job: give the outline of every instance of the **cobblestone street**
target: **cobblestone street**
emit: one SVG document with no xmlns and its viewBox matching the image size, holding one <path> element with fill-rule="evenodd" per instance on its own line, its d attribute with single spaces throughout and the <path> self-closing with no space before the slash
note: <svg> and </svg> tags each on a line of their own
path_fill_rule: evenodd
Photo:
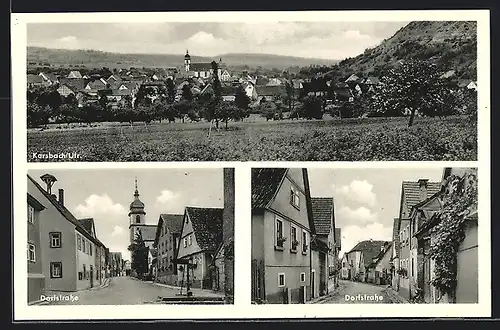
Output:
<svg viewBox="0 0 500 330">
<path fill-rule="evenodd" d="M 180 290 L 176 288 L 154 285 L 153 283 L 140 281 L 130 277 L 112 277 L 109 286 L 98 290 L 91 290 L 69 293 L 48 293 L 47 296 L 54 295 L 71 296 L 78 297 L 78 300 L 70 301 L 54 301 L 49 303 L 49 305 L 132 305 L 137 304 L 154 303 L 159 297 L 176 297 Z M 197 297 L 203 294 L 208 295 L 216 295 L 206 291 L 198 292 L 194 288 L 193 293 Z M 185 293 L 185 287 L 182 292 Z"/>
<path fill-rule="evenodd" d="M 379 303 L 383 304 L 392 303 L 402 303 L 402 300 L 396 298 L 387 288 L 366 283 L 346 281 L 341 281 L 336 291 L 332 293 L 312 302 L 312 303 L 327 304 L 349 304 L 353 303 L 356 304 Z"/>
</svg>

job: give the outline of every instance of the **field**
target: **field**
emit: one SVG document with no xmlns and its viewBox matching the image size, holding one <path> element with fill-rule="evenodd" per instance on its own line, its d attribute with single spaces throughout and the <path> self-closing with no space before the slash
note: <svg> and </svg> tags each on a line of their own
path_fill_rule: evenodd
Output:
<svg viewBox="0 0 500 330">
<path fill-rule="evenodd" d="M 136 122 L 133 127 L 125 124 L 109 123 L 90 128 L 50 128 L 46 130 L 29 130 L 27 140 L 29 162 L 50 161 L 46 159 L 33 159 L 33 153 L 43 154 L 68 153 L 75 152 L 81 156 L 74 161 L 114 161 L 118 162 L 135 161 L 437 161 L 441 160 L 456 161 L 477 161 L 477 125 L 462 117 L 442 118 L 416 118 L 414 125 L 410 128 L 406 127 L 408 118 L 377 118 L 307 121 L 260 121 L 230 122 L 227 131 L 222 124 L 220 131 L 214 130 L 208 138 L 208 123 L 157 123 L 147 126 Z"/>
</svg>

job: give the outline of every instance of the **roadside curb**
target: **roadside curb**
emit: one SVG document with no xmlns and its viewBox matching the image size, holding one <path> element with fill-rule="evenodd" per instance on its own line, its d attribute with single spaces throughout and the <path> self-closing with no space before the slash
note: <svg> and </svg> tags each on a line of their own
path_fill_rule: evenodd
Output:
<svg viewBox="0 0 500 330">
<path fill-rule="evenodd" d="M 154 282 L 152 282 L 152 284 L 158 286 L 168 288 L 174 290 L 180 290 L 181 288 L 182 287 L 177 286 L 174 286 L 166 284 Z M 191 291 L 199 290 L 201 290 L 202 293 L 211 294 L 212 296 L 216 296 L 219 297 L 219 296 L 223 297 L 225 295 L 223 294 L 215 293 L 215 292 L 208 290 L 194 288 L 194 290 L 192 288 Z M 185 288 L 185 287 L 183 288 L 184 290 Z"/>
<path fill-rule="evenodd" d="M 99 286 L 92 288 L 89 289 L 89 291 L 96 291 L 104 288 L 109 287 L 111 280 L 111 278 L 107 278 L 103 281 L 105 282 Z"/>
<path fill-rule="evenodd" d="M 339 283 L 339 286 L 338 286 L 333 290 L 327 294 L 323 296 L 321 296 L 312 300 L 307 301 L 305 304 L 315 304 L 328 299 L 334 296 L 340 292 L 341 290 L 345 288 L 345 286 Z"/>
</svg>

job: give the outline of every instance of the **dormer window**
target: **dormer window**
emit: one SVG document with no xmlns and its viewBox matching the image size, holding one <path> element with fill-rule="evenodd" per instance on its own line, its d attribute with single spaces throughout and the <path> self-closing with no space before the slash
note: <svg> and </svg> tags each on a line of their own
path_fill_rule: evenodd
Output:
<svg viewBox="0 0 500 330">
<path fill-rule="evenodd" d="M 298 189 L 293 185 L 292 184 L 290 191 L 290 203 L 295 207 L 298 209 L 299 209 L 300 205 L 300 195 Z"/>
<path fill-rule="evenodd" d="M 136 223 L 140 223 L 140 215 L 136 215 Z"/>
</svg>

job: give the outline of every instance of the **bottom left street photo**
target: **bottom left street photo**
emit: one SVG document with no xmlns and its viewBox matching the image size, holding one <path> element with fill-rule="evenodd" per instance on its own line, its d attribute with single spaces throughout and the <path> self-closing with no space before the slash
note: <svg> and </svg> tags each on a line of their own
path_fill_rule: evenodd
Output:
<svg viewBox="0 0 500 330">
<path fill-rule="evenodd" d="M 234 168 L 180 169 L 176 168 L 156 169 L 113 169 L 29 170 L 27 174 L 27 305 L 124 305 L 147 304 L 234 304 Z"/>
</svg>

